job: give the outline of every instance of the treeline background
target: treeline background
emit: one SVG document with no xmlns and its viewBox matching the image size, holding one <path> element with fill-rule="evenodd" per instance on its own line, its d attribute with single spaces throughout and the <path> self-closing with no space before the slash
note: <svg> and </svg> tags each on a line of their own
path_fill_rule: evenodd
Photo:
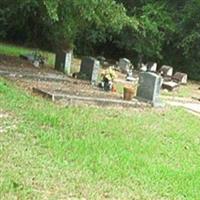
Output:
<svg viewBox="0 0 200 200">
<path fill-rule="evenodd" d="M 74 52 L 79 55 L 102 55 L 108 58 L 118 59 L 120 57 L 127 57 L 136 65 L 139 61 L 146 62 L 150 61 L 156 62 L 160 65 L 164 64 L 173 66 L 176 71 L 182 71 L 188 73 L 191 79 L 200 80 L 200 0 L 0 0 L 0 39 L 3 41 L 9 41 L 33 47 L 37 47 L 52 51 L 59 49 L 74 49 Z"/>
</svg>

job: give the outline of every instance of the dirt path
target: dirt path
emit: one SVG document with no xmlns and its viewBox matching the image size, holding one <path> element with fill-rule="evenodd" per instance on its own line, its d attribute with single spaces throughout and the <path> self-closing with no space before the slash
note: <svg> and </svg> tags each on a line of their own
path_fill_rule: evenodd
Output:
<svg viewBox="0 0 200 200">
<path fill-rule="evenodd" d="M 199 116 L 200 116 L 200 103 L 196 101 L 197 102 L 193 101 L 195 102 L 183 101 L 185 100 L 179 101 L 168 100 L 165 102 L 169 105 L 178 107 L 182 107 L 186 109 L 188 111 Z"/>
</svg>

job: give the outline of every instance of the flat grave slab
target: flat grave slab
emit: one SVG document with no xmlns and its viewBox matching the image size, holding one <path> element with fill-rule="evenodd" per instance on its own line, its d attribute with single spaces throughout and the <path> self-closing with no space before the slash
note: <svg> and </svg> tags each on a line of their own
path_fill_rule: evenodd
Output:
<svg viewBox="0 0 200 200">
<path fill-rule="evenodd" d="M 141 102 L 140 102 L 136 99 L 131 100 L 133 101 L 125 101 L 121 99 L 114 99 L 95 97 L 84 96 L 72 95 L 66 94 L 65 91 L 61 92 L 63 91 L 56 92 L 58 91 L 49 90 L 41 88 L 35 88 L 34 86 L 33 91 L 33 92 L 40 95 L 53 101 L 56 101 L 63 100 L 71 104 L 76 104 L 84 103 L 96 105 L 107 106 L 116 106 L 127 107 L 131 107 L 135 108 L 140 107 L 144 108 L 145 107 L 151 107 L 151 105 L 147 103 Z"/>
<path fill-rule="evenodd" d="M 180 86 L 179 84 L 173 81 L 169 81 L 167 82 L 163 82 L 162 87 L 164 89 L 168 89 L 166 90 L 172 91 L 176 89 Z"/>
</svg>

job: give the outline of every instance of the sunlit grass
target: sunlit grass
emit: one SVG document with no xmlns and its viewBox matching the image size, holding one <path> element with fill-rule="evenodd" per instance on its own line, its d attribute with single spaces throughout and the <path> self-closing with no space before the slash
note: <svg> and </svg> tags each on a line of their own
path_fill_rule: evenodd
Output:
<svg viewBox="0 0 200 200">
<path fill-rule="evenodd" d="M 35 52 L 36 51 L 40 53 L 40 54 L 46 58 L 47 58 L 47 63 L 50 65 L 54 65 L 55 61 L 55 54 L 49 52 L 38 50 L 40 49 L 32 49 L 19 46 L 9 44 L 1 43 L 0 44 L 0 54 L 14 56 L 18 57 L 19 56 L 23 54 L 30 54 Z"/>
<path fill-rule="evenodd" d="M 39 98 L 31 96 L 14 87 L 4 80 L 0 80 L 0 101 L 1 109 L 10 114 L 10 118 L 0 120 L 8 120 L 17 126 L 0 135 L 0 169 L 1 173 L 0 182 L 0 193 L 1 199 L 68 199 L 72 198 L 101 199 L 111 198 L 128 199 L 198 199 L 200 195 L 200 161 L 199 157 L 200 147 L 199 118 L 192 115 L 181 109 L 154 110 L 150 109 L 140 112 L 136 110 L 109 110 L 97 108 L 79 107 L 68 107 L 64 108 Z"/>
</svg>

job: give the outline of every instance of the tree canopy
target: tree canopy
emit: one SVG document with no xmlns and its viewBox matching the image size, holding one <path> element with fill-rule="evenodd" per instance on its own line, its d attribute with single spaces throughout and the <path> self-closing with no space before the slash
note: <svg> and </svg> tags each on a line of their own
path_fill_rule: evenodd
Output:
<svg viewBox="0 0 200 200">
<path fill-rule="evenodd" d="M 87 54 L 105 54 L 111 57 L 127 56 L 137 63 L 139 59 L 143 59 L 143 62 L 150 61 L 156 61 L 162 64 L 169 64 L 175 66 L 177 70 L 182 70 L 189 73 L 194 79 L 200 79 L 200 61 L 199 57 L 200 51 L 200 0 L 177 0 L 175 1 L 155 0 L 67 0 L 0 0 L 0 37 L 5 40 L 11 40 L 28 44 L 35 45 L 52 50 L 59 48 L 67 49 L 74 48 L 75 52 L 82 55 Z"/>
</svg>

